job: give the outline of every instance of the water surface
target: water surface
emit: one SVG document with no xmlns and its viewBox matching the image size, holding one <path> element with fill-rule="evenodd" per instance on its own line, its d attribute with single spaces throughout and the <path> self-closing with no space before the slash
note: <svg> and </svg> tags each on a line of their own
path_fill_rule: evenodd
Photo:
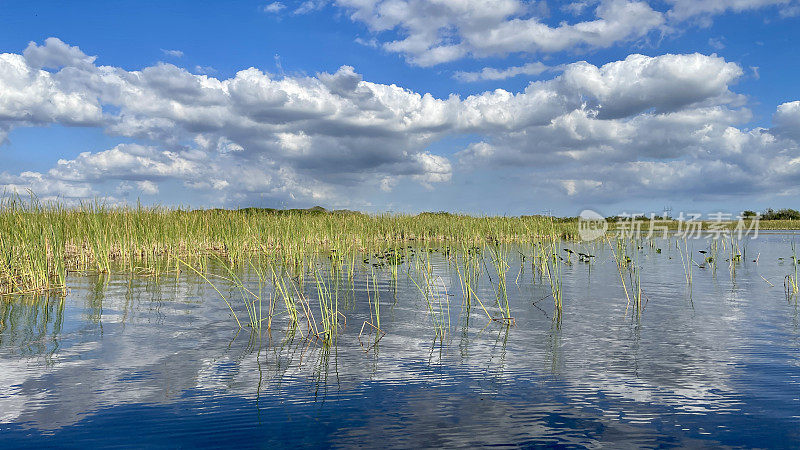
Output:
<svg viewBox="0 0 800 450">
<path fill-rule="evenodd" d="M 274 445 L 430 447 L 498 444 L 633 447 L 707 446 L 796 447 L 800 442 L 800 363 L 797 302 L 785 295 L 783 277 L 794 272 L 790 243 L 799 235 L 764 232 L 748 242 L 733 275 L 721 249 L 716 269 L 701 263 L 710 241 L 697 239 L 688 243 L 697 263 L 689 289 L 675 240 L 646 243 L 637 252 L 646 304 L 640 317 L 630 309 L 609 247 L 564 243 L 564 247 L 595 253 L 594 263 L 563 266 L 564 308 L 560 323 L 555 318 L 549 285 L 530 267 L 531 246 L 508 247 L 507 295 L 516 326 L 488 321 L 481 307 L 465 308 L 457 272 L 442 252 L 430 253 L 437 289 L 449 298 L 449 330 L 444 339 L 437 339 L 426 301 L 408 275 L 411 256 L 400 267 L 396 283 L 387 269 L 361 263 L 353 281 L 340 277 L 340 302 L 348 325 L 329 348 L 289 332 L 280 320 L 260 337 L 248 329 L 238 330 L 225 303 L 205 281 L 188 273 L 159 279 L 110 275 L 72 275 L 67 298 L 5 300 L 0 307 L 0 447 L 74 446 L 224 446 L 269 447 Z M 371 316 L 365 287 L 374 269 L 380 292 L 381 327 L 387 333 L 376 345 L 371 337 L 358 340 L 362 323 Z M 485 251 L 486 264 L 476 294 L 497 317 L 498 277 Z M 217 287 L 235 299 L 237 288 L 217 279 Z M 304 291 L 315 300 L 316 287 L 307 282 Z M 252 272 L 243 269 L 239 274 L 255 286 Z M 241 318 L 245 310 L 234 302 Z"/>
</svg>

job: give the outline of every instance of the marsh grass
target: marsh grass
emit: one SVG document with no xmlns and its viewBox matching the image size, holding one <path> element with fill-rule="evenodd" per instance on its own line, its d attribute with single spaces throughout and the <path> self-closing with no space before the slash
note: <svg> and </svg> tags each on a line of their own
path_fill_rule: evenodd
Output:
<svg viewBox="0 0 800 450">
<path fill-rule="evenodd" d="M 433 266 L 431 262 L 430 251 L 425 251 L 415 259 L 414 276 L 409 272 L 409 278 L 419 291 L 425 300 L 428 314 L 435 333 L 435 338 L 443 340 L 449 331 L 451 324 L 449 294 L 445 283 L 441 276 L 435 274 Z"/>
<path fill-rule="evenodd" d="M 300 284 L 306 275 L 305 266 L 309 260 L 322 254 L 331 255 L 331 264 L 353 276 L 356 254 L 420 244 L 443 243 L 481 245 L 487 242 L 534 242 L 552 233 L 569 239 L 576 235 L 576 224 L 554 224 L 542 217 L 476 217 L 444 214 L 386 215 L 287 212 L 283 213 L 255 210 L 186 210 L 155 207 L 111 207 L 98 202 L 69 207 L 56 203 L 43 203 L 34 197 L 24 200 L 17 196 L 5 196 L 0 201 L 0 294 L 19 294 L 64 291 L 66 272 L 127 273 L 157 277 L 179 270 L 183 266 L 178 257 L 202 272 L 208 256 L 214 255 L 233 264 L 243 264 L 255 255 L 267 255 L 278 260 Z"/>
<path fill-rule="evenodd" d="M 507 248 L 501 246 L 500 242 L 496 242 L 489 246 L 491 250 L 491 260 L 497 276 L 497 288 L 496 295 L 497 305 L 503 313 L 503 317 L 501 319 L 510 323 L 514 320 L 511 313 L 507 290 L 507 272 L 510 267 L 505 257 L 509 253 Z"/>
<path fill-rule="evenodd" d="M 553 299 L 555 312 L 554 316 L 554 320 L 561 321 L 563 310 L 563 290 L 562 265 L 564 258 L 559 255 L 560 241 L 555 236 L 551 235 L 550 239 L 538 243 L 534 248 L 536 252 L 535 265 L 538 269 L 541 275 L 542 279 L 546 279 L 550 288 L 550 295 Z"/>
<path fill-rule="evenodd" d="M 369 276 L 366 277 L 365 288 L 369 306 L 370 316 L 370 321 L 364 321 L 360 330 L 358 338 L 362 346 L 367 351 L 376 346 L 386 333 L 381 327 L 380 320 L 380 292 L 374 267 L 372 268 Z M 365 345 L 364 342 L 364 336 L 373 335 L 374 341 Z M 396 266 L 392 272 L 396 278 L 397 275 Z M 372 294 L 370 291 L 370 282 L 372 282 L 373 287 Z"/>
<path fill-rule="evenodd" d="M 641 316 L 644 306 L 642 302 L 643 293 L 641 279 L 641 275 L 640 254 L 639 250 L 642 246 L 635 240 L 628 241 L 619 237 L 617 237 L 613 245 L 608 237 L 606 239 L 616 263 L 621 282 L 626 299 L 626 307 L 625 312 L 626 316 L 631 307 L 637 317 Z M 625 273 L 628 273 L 628 283 L 625 279 Z M 634 248 L 629 250 L 629 245 Z"/>
<path fill-rule="evenodd" d="M 138 277 L 177 279 L 183 271 L 199 276 L 220 295 L 238 329 L 248 328 L 258 334 L 281 328 L 328 348 L 347 327 L 347 312 L 355 310 L 354 281 L 364 279 L 370 319 L 363 322 L 359 335 L 371 335 L 372 347 L 386 334 L 383 317 L 390 302 L 384 295 L 403 278 L 410 280 L 418 289 L 435 336 L 443 340 L 451 330 L 451 296 L 448 283 L 457 276 L 467 317 L 474 306 L 478 316 L 485 314 L 489 323 L 515 324 L 508 293 L 509 280 L 537 279 L 552 297 L 556 322 L 561 320 L 564 304 L 564 271 L 572 272 L 571 267 L 587 263 L 591 272 L 592 256 L 583 244 L 563 244 L 576 236 L 576 224 L 543 217 L 476 217 L 442 214 L 390 215 L 214 210 L 191 211 L 153 207 L 109 207 L 97 202 L 73 208 L 10 196 L 0 201 L 0 295 L 65 294 L 67 274 L 73 271 L 90 274 L 122 274 Z M 650 246 L 650 255 L 661 253 L 655 243 L 606 237 L 604 241 L 613 254 L 629 309 L 640 317 L 646 303 L 642 282 L 643 248 Z M 745 251 L 740 242 L 733 239 L 710 242 L 702 266 L 687 241 L 677 243 L 686 283 L 691 292 L 693 266 L 717 268 L 718 260 L 727 258 L 732 280 Z M 794 273 L 785 277 L 787 296 L 798 294 L 798 268 L 793 246 Z M 487 280 L 495 290 L 495 302 L 478 296 L 480 281 Z M 520 271 L 511 271 L 513 251 L 520 254 Z M 601 242 L 590 244 L 594 254 L 605 245 Z M 523 276 L 528 261 L 531 265 L 531 276 Z M 242 270 L 250 271 L 255 277 L 242 277 Z M 221 283 L 234 289 L 227 291 L 217 286 Z"/>
<path fill-rule="evenodd" d="M 792 254 L 791 259 L 793 267 L 794 272 L 793 276 L 792 274 L 787 275 L 784 280 L 784 285 L 786 293 L 788 299 L 794 298 L 796 302 L 798 292 L 800 292 L 800 288 L 798 278 L 798 265 L 800 265 L 800 261 L 797 260 L 796 251 L 794 242 L 792 242 L 791 245 Z"/>
<path fill-rule="evenodd" d="M 694 261 L 690 258 L 692 258 L 692 249 L 689 248 L 688 244 L 688 240 L 684 237 L 683 248 L 681 246 L 679 241 L 676 241 L 676 247 L 678 248 L 681 259 L 682 268 L 683 268 L 685 276 L 686 285 L 691 296 L 693 281 L 693 267 Z"/>
<path fill-rule="evenodd" d="M 468 317 L 471 310 L 473 301 L 477 302 L 489 320 L 489 322 L 503 320 L 492 316 L 487 309 L 475 291 L 478 285 L 481 273 L 481 263 L 483 259 L 481 255 L 481 250 L 478 246 L 470 247 L 463 246 L 461 253 L 461 264 L 456 256 L 455 264 L 456 272 L 458 276 L 462 294 L 464 309 Z"/>
</svg>

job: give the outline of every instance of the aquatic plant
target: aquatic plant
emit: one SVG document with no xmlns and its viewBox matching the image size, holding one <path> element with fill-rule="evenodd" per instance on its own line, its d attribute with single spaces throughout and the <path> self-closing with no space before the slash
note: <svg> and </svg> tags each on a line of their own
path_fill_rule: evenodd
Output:
<svg viewBox="0 0 800 450">
<path fill-rule="evenodd" d="M 689 249 L 687 240 L 688 239 L 684 238 L 684 246 L 682 249 L 679 242 L 676 242 L 676 246 L 678 249 L 681 257 L 681 261 L 685 276 L 686 283 L 690 290 L 693 282 L 692 265 L 694 263 L 692 259 L 692 250 Z"/>
<path fill-rule="evenodd" d="M 176 260 L 183 264 L 203 279 L 217 292 L 228 307 L 240 330 L 242 328 L 242 324 L 232 306 L 230 302 L 222 292 L 218 289 L 216 285 L 207 278 L 205 274 L 190 264 L 177 257 L 176 256 Z"/>
<path fill-rule="evenodd" d="M 324 277 L 316 268 L 313 273 L 316 286 L 318 304 L 318 308 L 320 313 L 320 322 L 312 321 L 311 324 L 316 337 L 320 339 L 325 345 L 330 345 L 337 335 L 339 331 L 339 320 L 341 316 L 338 306 L 338 291 L 334 290 L 332 291 L 325 282 Z"/>
<path fill-rule="evenodd" d="M 0 294 L 25 294 L 65 289 L 65 278 L 68 271 L 111 273 L 121 272 L 157 276 L 179 270 L 182 265 L 174 258 L 178 257 L 202 271 L 208 255 L 215 255 L 235 265 L 243 265 L 254 256 L 268 254 L 283 265 L 302 285 L 306 261 L 317 255 L 329 255 L 334 270 L 347 272 L 352 278 L 357 253 L 393 249 L 383 260 L 395 277 L 403 254 L 399 249 L 407 244 L 445 243 L 475 245 L 489 241 L 529 243 L 551 234 L 569 238 L 576 235 L 576 223 L 555 223 L 543 217 L 475 217 L 459 215 L 368 215 L 364 214 L 281 212 L 266 210 L 190 210 L 135 206 L 111 207 L 100 202 L 86 203 L 70 208 L 58 203 L 42 203 L 35 197 L 25 200 L 17 196 L 0 197 Z"/>
<path fill-rule="evenodd" d="M 637 247 L 637 251 L 633 252 L 634 259 L 627 255 L 627 242 L 618 236 L 613 246 L 610 242 L 609 238 L 606 238 L 616 263 L 621 282 L 626 298 L 626 305 L 625 314 L 633 305 L 633 310 L 637 316 L 641 315 L 643 308 L 642 300 L 643 292 L 641 284 L 641 267 L 639 264 L 639 246 L 634 242 Z M 630 285 L 630 292 L 624 276 L 625 269 L 628 272 Z"/>
<path fill-rule="evenodd" d="M 554 303 L 555 313 L 554 318 L 560 322 L 563 310 L 562 277 L 561 263 L 565 260 L 558 253 L 560 241 L 555 236 L 551 236 L 549 240 L 544 242 L 540 242 L 535 247 L 537 254 L 538 269 L 547 280 Z"/>
<path fill-rule="evenodd" d="M 798 278 L 798 266 L 800 263 L 797 259 L 794 241 L 791 245 L 792 252 L 792 256 L 791 258 L 794 271 L 794 275 L 787 275 L 784 280 L 784 285 L 787 297 L 788 298 L 792 297 L 792 296 L 796 297 L 800 289 Z"/>
<path fill-rule="evenodd" d="M 422 282 L 418 282 L 410 273 L 409 278 L 423 296 L 426 302 L 427 309 L 432 325 L 434 329 L 436 338 L 443 339 L 449 330 L 451 326 L 449 293 L 447 291 L 446 285 L 440 276 L 434 276 L 429 254 L 426 251 L 421 257 L 415 258 L 417 277 Z"/>
<path fill-rule="evenodd" d="M 365 350 L 375 347 L 386 333 L 381 329 L 380 322 L 380 297 L 376 274 L 373 267 L 371 271 L 371 277 L 367 277 L 365 287 L 370 309 L 370 320 L 363 323 L 359 333 L 358 338 L 363 348 L 364 344 L 362 338 L 364 335 L 366 327 L 369 326 L 367 335 L 371 329 L 374 334 L 374 341 L 366 346 Z M 374 295 L 370 295 L 370 281 L 372 281 L 374 289 Z"/>
<path fill-rule="evenodd" d="M 510 267 L 505 258 L 507 253 L 506 249 L 502 248 L 497 242 L 490 246 L 491 252 L 491 260 L 498 278 L 497 289 L 497 299 L 498 305 L 504 314 L 504 319 L 511 320 L 510 306 L 507 293 L 506 278 L 507 271 Z"/>
</svg>

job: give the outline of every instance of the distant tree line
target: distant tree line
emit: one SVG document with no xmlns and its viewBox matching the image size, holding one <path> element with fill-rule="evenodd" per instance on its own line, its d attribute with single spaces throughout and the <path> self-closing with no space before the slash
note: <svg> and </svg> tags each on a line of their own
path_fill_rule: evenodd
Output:
<svg viewBox="0 0 800 450">
<path fill-rule="evenodd" d="M 800 220 L 800 212 L 794 209 L 784 208 L 786 209 L 773 210 L 772 208 L 768 208 L 760 217 L 761 220 Z M 754 218 L 757 214 L 755 211 L 747 210 L 742 213 L 743 218 Z"/>
<path fill-rule="evenodd" d="M 249 214 L 271 214 L 278 215 L 291 214 L 310 215 L 333 214 L 363 214 L 357 211 L 343 209 L 337 210 L 328 210 L 320 206 L 304 209 L 283 209 L 251 207 L 238 209 L 238 211 Z M 760 215 L 760 220 L 800 220 L 800 212 L 794 209 L 785 208 L 776 210 L 769 208 Z M 555 223 L 566 223 L 578 221 L 578 217 L 557 217 L 541 215 L 522 215 L 521 218 L 546 218 L 551 220 Z M 422 216 L 459 216 L 459 214 L 455 214 L 444 211 L 438 211 L 434 212 L 423 212 L 418 215 Z M 755 218 L 759 214 L 752 210 L 746 210 L 741 213 L 743 218 Z M 611 223 L 620 221 L 630 220 L 630 217 L 612 216 L 605 219 Z M 673 220 L 673 218 L 663 215 L 655 217 L 658 220 Z M 649 218 L 643 215 L 639 219 L 645 220 Z"/>
</svg>

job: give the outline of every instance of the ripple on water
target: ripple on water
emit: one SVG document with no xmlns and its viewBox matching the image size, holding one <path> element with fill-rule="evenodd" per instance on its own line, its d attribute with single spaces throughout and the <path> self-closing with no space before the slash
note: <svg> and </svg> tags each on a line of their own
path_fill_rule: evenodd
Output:
<svg viewBox="0 0 800 450">
<path fill-rule="evenodd" d="M 348 322 L 335 347 L 325 348 L 285 332 L 285 316 L 276 317 L 274 328 L 259 339 L 245 330 L 237 333 L 226 305 L 206 283 L 186 274 L 172 282 L 114 277 L 74 277 L 69 280 L 71 291 L 66 299 L 34 303 L 8 301 L 0 315 L 0 442 L 37 445 L 43 436 L 55 436 L 63 442 L 157 445 L 179 440 L 189 445 L 267 445 L 271 443 L 348 446 L 364 443 L 406 447 L 471 446 L 490 444 L 640 447 L 716 445 L 791 446 L 799 441 L 800 324 L 797 302 L 787 301 L 780 282 L 791 268 L 776 258 L 785 256 L 791 236 L 773 235 L 747 243 L 747 258 L 732 272 L 726 262 L 715 269 L 694 267 L 692 287 L 687 286 L 675 242 L 659 244 L 661 254 L 646 246 L 639 255 L 646 304 L 640 318 L 631 313 L 611 252 L 595 248 L 596 262 L 565 267 L 563 319 L 554 323 L 549 288 L 512 250 L 506 291 L 517 326 L 510 329 L 489 321 L 479 304 L 465 311 L 458 275 L 440 253 L 431 254 L 434 289 L 445 302 L 438 322 L 449 315 L 449 331 L 443 342 L 436 337 L 427 300 L 405 274 L 414 259 L 400 266 L 398 281 L 378 269 L 382 339 L 361 346 L 358 337 L 362 322 L 372 319 L 366 295 L 369 266 L 352 280 L 340 279 L 340 286 L 354 288 L 338 297 Z M 499 315 L 497 275 L 488 263 L 475 292 L 489 311 Z M 234 299 L 239 291 L 220 281 L 219 290 Z M 305 293 L 314 300 L 315 286 L 306 284 Z M 695 243 L 695 252 L 708 244 Z"/>
</svg>

